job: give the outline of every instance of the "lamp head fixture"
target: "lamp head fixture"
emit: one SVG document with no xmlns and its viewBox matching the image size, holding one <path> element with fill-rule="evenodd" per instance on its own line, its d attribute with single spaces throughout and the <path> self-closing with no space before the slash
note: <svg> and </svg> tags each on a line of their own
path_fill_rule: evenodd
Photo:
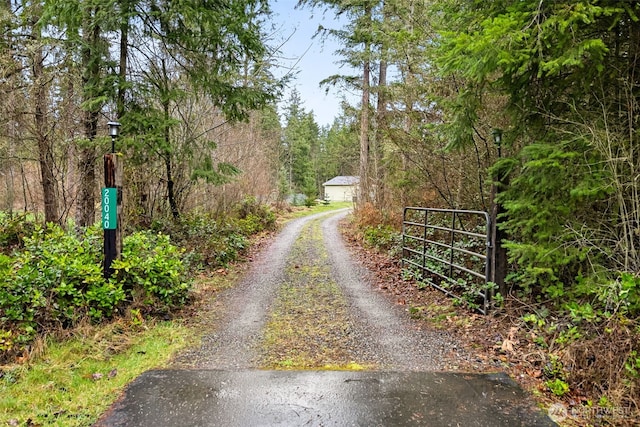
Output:
<svg viewBox="0 0 640 427">
<path fill-rule="evenodd" d="M 121 125 L 119 122 L 111 121 L 106 124 L 109 126 L 109 134 L 112 138 L 116 138 L 118 136 L 119 132 L 119 128 Z"/>
<path fill-rule="evenodd" d="M 496 146 L 500 147 L 502 142 L 502 136 L 503 132 L 502 130 L 498 128 L 494 128 L 492 131 L 492 133 Z"/>
</svg>

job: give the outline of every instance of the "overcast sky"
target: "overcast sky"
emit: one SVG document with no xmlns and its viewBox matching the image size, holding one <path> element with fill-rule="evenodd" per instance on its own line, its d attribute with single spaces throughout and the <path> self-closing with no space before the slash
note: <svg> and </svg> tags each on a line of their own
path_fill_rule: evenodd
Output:
<svg viewBox="0 0 640 427">
<path fill-rule="evenodd" d="M 276 32 L 274 40 L 285 44 L 281 48 L 284 58 L 281 62 L 284 67 L 277 76 L 282 75 L 286 68 L 294 67 L 295 78 L 290 85 L 297 88 L 300 93 L 304 108 L 307 112 L 313 110 L 317 123 L 322 126 L 331 124 L 333 120 L 341 111 L 339 104 L 342 97 L 346 94 L 349 100 L 357 99 L 356 94 L 347 94 L 337 88 L 332 88 L 325 95 L 325 89 L 319 87 L 320 81 L 334 74 L 347 74 L 346 69 L 341 69 L 336 62 L 340 59 L 333 53 L 339 46 L 335 41 L 331 40 L 322 41 L 319 37 L 312 38 L 320 24 L 327 28 L 340 28 L 340 23 L 336 22 L 332 10 L 325 13 L 321 10 L 295 9 L 296 0 L 272 0 L 271 6 L 274 13 L 273 18 Z M 285 101 L 289 99 L 289 91 L 286 92 Z"/>
</svg>

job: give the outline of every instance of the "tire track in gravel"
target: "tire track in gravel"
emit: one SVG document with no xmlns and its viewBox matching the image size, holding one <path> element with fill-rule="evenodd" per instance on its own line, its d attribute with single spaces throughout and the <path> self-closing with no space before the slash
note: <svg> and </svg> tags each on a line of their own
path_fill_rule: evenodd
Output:
<svg viewBox="0 0 640 427">
<path fill-rule="evenodd" d="M 349 300 L 352 312 L 357 314 L 361 327 L 365 329 L 372 340 L 360 342 L 364 346 L 369 346 L 377 351 L 384 364 L 380 367 L 387 370 L 410 371 L 426 371 L 443 370 L 449 367 L 450 354 L 457 351 L 460 346 L 449 334 L 443 331 L 419 329 L 415 322 L 411 321 L 401 307 L 396 305 L 386 296 L 372 287 L 370 273 L 365 269 L 357 265 L 346 248 L 338 229 L 338 224 L 348 213 L 342 213 L 329 218 L 322 223 L 324 240 L 328 253 L 331 254 L 331 262 L 335 279 L 342 287 Z"/>
<path fill-rule="evenodd" d="M 278 366 L 277 360 L 288 361 L 287 349 L 277 348 L 279 355 L 265 354 L 270 348 L 266 343 L 264 333 L 277 311 L 292 291 L 299 292 L 306 285 L 309 292 L 298 294 L 302 298 L 313 298 L 328 285 L 337 301 L 344 301 L 348 315 L 344 317 L 338 309 L 335 314 L 344 325 L 343 332 L 330 332 L 336 336 L 320 339 L 345 348 L 327 349 L 326 345 L 317 350 L 332 355 L 333 359 L 327 359 L 329 366 L 344 368 L 353 363 L 375 369 L 406 371 L 427 371 L 447 369 L 443 356 L 459 346 L 446 332 L 419 330 L 401 308 L 371 286 L 369 272 L 356 264 L 346 248 L 338 229 L 338 222 L 348 214 L 347 209 L 297 219 L 289 222 L 269 246 L 260 253 L 246 277 L 239 285 L 223 293 L 216 304 L 219 315 L 216 330 L 204 336 L 201 347 L 184 353 L 175 360 L 178 367 L 232 370 L 257 369 L 266 366 L 272 368 Z M 322 230 L 321 239 L 305 238 L 300 232 L 309 233 L 314 222 L 321 222 L 314 227 Z M 324 316 L 305 307 L 311 317 L 300 322 L 319 322 Z M 315 272 L 315 277 L 299 278 L 303 269 Z M 291 279 L 296 278 L 308 284 L 292 284 Z M 346 360 L 336 361 L 335 354 L 343 354 Z M 322 368 L 321 363 L 307 368 Z M 301 270 L 295 263 L 307 266 Z M 301 324 L 299 329 L 311 329 Z M 311 247 L 323 243 L 325 247 Z M 326 329 L 335 329 L 332 323 Z M 299 351 L 304 345 L 296 345 Z M 297 329 L 289 324 L 288 329 Z M 325 280 L 325 273 L 331 277 Z M 312 345 L 308 351 L 315 351 Z M 324 360 L 319 356 L 319 363 Z"/>
<path fill-rule="evenodd" d="M 271 243 L 258 254 L 249 272 L 239 284 L 231 289 L 224 291 L 215 303 L 216 309 L 216 330 L 204 335 L 200 348 L 187 351 L 177 357 L 174 363 L 175 367 L 188 368 L 238 370 L 256 368 L 257 350 L 269 309 L 284 278 L 284 272 L 287 258 L 295 241 L 306 223 L 315 219 L 336 212 L 329 212 L 296 219 L 288 222 Z"/>
<path fill-rule="evenodd" d="M 327 219 L 320 218 L 307 222 L 293 246 L 287 260 L 282 284 L 270 312 L 260 349 L 260 366 L 265 368 L 294 370 L 299 369 L 358 369 L 377 367 L 379 361 L 374 352 L 367 352 L 368 347 L 362 346 L 361 342 L 369 341 L 365 334 L 366 330 L 358 325 L 344 292 L 333 276 L 333 270 L 330 256 L 324 244 L 324 238 L 321 228 L 321 222 Z"/>
</svg>

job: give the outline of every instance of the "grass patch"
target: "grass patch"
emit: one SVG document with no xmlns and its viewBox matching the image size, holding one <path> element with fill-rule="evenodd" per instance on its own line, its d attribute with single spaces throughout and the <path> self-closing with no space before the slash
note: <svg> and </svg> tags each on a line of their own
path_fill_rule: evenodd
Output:
<svg viewBox="0 0 640 427">
<path fill-rule="evenodd" d="M 147 324 L 136 318 L 127 324 L 122 320 L 96 328 L 87 326 L 74 331 L 74 336 L 61 341 L 48 339 L 41 354 L 24 364 L 0 367 L 0 425 L 77 426 L 90 426 L 117 399 L 126 385 L 144 371 L 165 366 L 173 354 L 190 343 L 188 330 L 176 322 L 167 322 Z"/>
<path fill-rule="evenodd" d="M 261 366 L 266 369 L 298 370 L 303 369 L 360 370 L 374 365 L 358 360 L 360 356 L 354 351 L 355 346 L 351 339 L 352 324 L 346 300 L 339 287 L 332 277 L 327 253 L 322 242 L 319 219 L 311 222 L 304 227 L 290 254 L 285 271 L 286 279 L 280 289 L 264 332 Z"/>
<path fill-rule="evenodd" d="M 217 293 L 234 285 L 241 274 L 240 269 L 233 267 L 218 270 L 196 278 L 192 291 L 194 303 L 184 309 L 181 314 L 189 323 L 180 320 L 161 322 L 145 320 L 138 311 L 132 310 L 129 316 L 110 323 L 93 326 L 84 325 L 70 331 L 58 339 L 51 338 L 39 342 L 39 351 L 23 364 L 0 366 L 0 425 L 39 426 L 91 426 L 120 395 L 126 385 L 142 373 L 150 369 L 166 367 L 175 355 L 188 347 L 197 345 L 201 336 L 210 326 L 213 308 L 209 306 Z"/>
<path fill-rule="evenodd" d="M 332 202 L 327 205 L 320 204 L 312 207 L 296 207 L 292 212 L 287 214 L 282 217 L 288 219 L 292 219 L 325 212 L 346 208 L 353 208 L 353 202 Z"/>
<path fill-rule="evenodd" d="M 438 329 L 446 329 L 450 326 L 451 318 L 457 318 L 457 311 L 447 302 L 443 305 L 436 303 L 430 304 L 426 307 L 422 307 L 419 318 L 421 318 L 433 324 L 434 327 Z"/>
</svg>

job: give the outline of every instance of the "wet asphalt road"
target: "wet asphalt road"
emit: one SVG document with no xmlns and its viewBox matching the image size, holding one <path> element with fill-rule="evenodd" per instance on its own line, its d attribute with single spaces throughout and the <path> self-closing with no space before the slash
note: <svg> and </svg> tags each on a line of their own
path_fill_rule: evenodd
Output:
<svg viewBox="0 0 640 427">
<path fill-rule="evenodd" d="M 390 304 L 374 292 L 366 282 L 366 274 L 352 262 L 337 232 L 337 222 L 346 212 L 336 215 L 326 215 L 322 223 L 324 243 L 331 254 L 333 274 L 350 300 L 353 311 L 358 315 L 372 340 L 363 345 L 381 354 L 386 362 L 378 371 L 267 371 L 257 369 L 255 350 L 270 306 L 276 294 L 287 256 L 295 240 L 307 222 L 317 220 L 317 216 L 292 221 L 254 263 L 253 272 L 223 300 L 226 307 L 243 307 L 241 312 L 227 313 L 217 330 L 204 338 L 202 348 L 180 357 L 192 362 L 176 364 L 190 369 L 159 370 L 146 372 L 131 383 L 121 398 L 95 425 L 100 427 L 133 426 L 450 426 L 555 426 L 543 411 L 536 409 L 533 399 L 504 374 L 474 374 L 443 372 L 438 355 L 456 343 L 447 336 L 422 334 L 413 330 Z"/>
<path fill-rule="evenodd" d="M 207 371 L 169 370 L 147 372 L 134 381 L 127 390 L 124 397 L 97 426 L 104 427 L 149 426 L 363 426 L 549 426 L 555 425 L 546 415 L 532 407 L 526 394 L 505 374 L 473 374 L 418 372 L 276 371 Z"/>
</svg>

